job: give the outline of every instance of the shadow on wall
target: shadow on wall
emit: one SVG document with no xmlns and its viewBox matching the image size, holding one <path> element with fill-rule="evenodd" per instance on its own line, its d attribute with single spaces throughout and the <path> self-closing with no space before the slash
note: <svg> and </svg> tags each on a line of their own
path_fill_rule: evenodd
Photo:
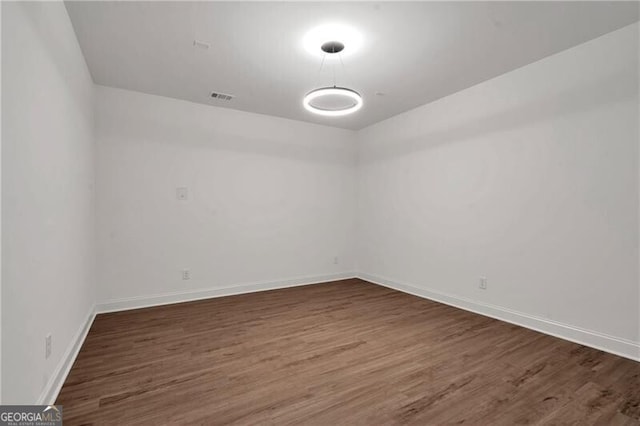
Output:
<svg viewBox="0 0 640 426">
<path fill-rule="evenodd" d="M 638 95 L 638 83 L 636 79 L 630 81 L 630 72 L 621 72 L 592 82 L 588 85 L 579 86 L 556 93 L 552 96 L 532 100 L 517 107 L 461 123 L 456 127 L 422 133 L 410 139 L 390 140 L 382 140 L 368 144 L 368 149 L 359 159 L 360 164 L 368 164 L 408 155 L 447 144 L 463 141 L 483 135 L 512 130 L 528 125 L 545 121 L 559 117 L 589 111 L 603 105 L 636 100 Z M 635 90 L 628 90 L 631 86 Z M 402 126 L 402 122 L 396 124 Z"/>
<path fill-rule="evenodd" d="M 104 143 L 147 143 L 172 145 L 207 150 L 216 150 L 267 156 L 309 162 L 352 166 L 355 162 L 355 139 L 353 131 L 265 116 L 227 109 L 215 108 L 199 104 L 107 88 L 101 88 L 107 103 L 100 106 L 98 132 Z"/>
<path fill-rule="evenodd" d="M 65 93 L 72 94 L 67 98 L 74 102 L 75 112 L 89 121 L 93 120 L 93 111 L 76 102 L 77 99 L 86 99 L 91 97 L 92 85 L 90 74 L 83 59 L 76 54 L 81 50 L 70 25 L 66 34 L 64 29 L 57 25 L 58 21 L 50 17 L 54 15 L 67 14 L 66 9 L 55 2 L 25 2 L 20 6 L 25 6 L 29 12 L 25 15 L 30 24 L 29 28 L 34 34 L 38 34 L 38 38 L 46 48 L 41 51 L 49 57 L 48 63 L 54 64 L 60 81 L 64 85 Z M 82 78 L 86 80 L 87 84 L 82 86 L 76 83 L 79 74 L 70 70 L 82 70 Z M 75 45 L 68 43 L 69 36 L 68 31 L 72 33 Z M 9 40 L 8 36 L 1 38 Z M 82 88 L 86 89 L 83 94 Z M 75 64 L 70 67 L 70 63 Z"/>
</svg>

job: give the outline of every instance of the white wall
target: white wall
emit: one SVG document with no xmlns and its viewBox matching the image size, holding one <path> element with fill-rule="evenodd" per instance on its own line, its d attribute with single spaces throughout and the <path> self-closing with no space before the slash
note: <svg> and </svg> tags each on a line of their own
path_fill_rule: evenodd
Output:
<svg viewBox="0 0 640 426">
<path fill-rule="evenodd" d="M 62 2 L 2 2 L 2 9 L 2 348 L 2 403 L 35 403 L 58 368 L 94 303 L 94 238 L 92 102 L 93 85 L 64 6 Z M 45 337 L 48 332 L 53 336 L 52 356 L 45 361 Z"/>
<path fill-rule="evenodd" d="M 639 275 L 638 25 L 631 26 L 355 133 L 347 131 L 92 85 L 67 15 L 62 3 L 6 3 L 2 3 L 2 391 L 3 403 L 31 403 L 41 399 L 86 320 L 94 301 L 94 240 L 98 247 L 98 301 L 116 308 L 157 295 L 180 299 L 203 290 L 227 289 L 254 283 L 299 283 L 350 275 L 356 266 L 365 278 L 459 301 L 554 322 L 636 346 L 639 339 Z M 93 159 L 97 159 L 97 237 L 94 232 Z M 54 338 L 52 358 L 44 360 L 44 337 L 51 332 Z M 188 187 L 189 200 L 176 201 L 176 187 Z M 478 290 L 478 276 L 488 277 L 489 290 Z M 191 269 L 192 280 L 181 280 L 181 269 Z"/>
<path fill-rule="evenodd" d="M 1 243 L 0 246 L 0 405 L 3 401 L 2 396 L 2 347 L 2 303 L 1 299 L 2 289 L 2 266 Z M 1 128 L 2 120 L 2 114 L 1 101 L 0 104 L 0 189 L 1 187 L 1 150 L 2 132 Z M 2 27 L 2 7 L 0 4 L 0 40 L 1 41 Z M 2 227 L 1 224 L 1 214 L 2 210 L 1 205 L 1 195 L 0 197 L 0 242 L 2 237 L 1 232 Z M 0 64 L 0 82 L 2 79 L 2 68 Z M 2 51 L 1 44 L 2 44 L 0 41 L 0 58 L 2 57 Z M 2 86 L 0 83 L 0 100 L 2 95 Z"/>
<path fill-rule="evenodd" d="M 638 23 L 372 126 L 359 132 L 358 268 L 364 276 L 389 285 L 403 285 L 419 294 L 429 294 L 483 310 L 490 306 L 504 308 L 491 311 L 507 317 L 512 310 L 529 316 L 566 325 L 562 333 L 578 332 L 627 349 L 626 355 L 635 356 L 639 339 L 638 210 Z M 488 290 L 478 289 L 479 276 L 488 277 Z"/>
<path fill-rule="evenodd" d="M 264 282 L 304 282 L 330 278 L 353 271 L 353 225 L 355 210 L 355 142 L 353 132 L 289 120 L 98 86 L 96 90 L 96 118 L 97 156 L 99 301 L 109 303 L 117 300 L 179 293 L 173 300 L 188 298 L 184 293 Z M 190 199 L 178 202 L 175 190 L 179 187 L 188 187 Z M 182 281 L 182 269 L 191 269 L 192 280 Z"/>
</svg>

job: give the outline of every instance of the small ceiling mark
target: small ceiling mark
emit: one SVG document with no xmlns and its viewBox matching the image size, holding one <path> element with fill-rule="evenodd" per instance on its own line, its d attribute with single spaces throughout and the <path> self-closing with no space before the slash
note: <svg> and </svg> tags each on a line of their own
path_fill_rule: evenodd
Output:
<svg viewBox="0 0 640 426">
<path fill-rule="evenodd" d="M 210 44 L 203 41 L 195 40 L 193 42 L 193 46 L 196 48 L 206 50 L 210 48 Z"/>
</svg>

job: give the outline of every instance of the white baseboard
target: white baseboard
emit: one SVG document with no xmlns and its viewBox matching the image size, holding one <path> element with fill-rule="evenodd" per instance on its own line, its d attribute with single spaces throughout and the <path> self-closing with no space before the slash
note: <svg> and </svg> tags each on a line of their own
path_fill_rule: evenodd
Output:
<svg viewBox="0 0 640 426">
<path fill-rule="evenodd" d="M 89 311 L 84 322 L 76 334 L 65 352 L 40 396 L 36 404 L 43 405 L 50 405 L 54 404 L 61 389 L 82 346 L 95 318 L 95 304 Z"/>
<path fill-rule="evenodd" d="M 502 307 L 488 304 L 432 290 L 398 282 L 387 278 L 365 273 L 356 273 L 357 277 L 365 281 L 438 302 L 527 328 L 546 334 L 617 355 L 640 362 L 640 343 L 562 323 L 527 314 Z"/>
<path fill-rule="evenodd" d="M 97 313 L 105 313 L 226 296 L 300 286 L 318 284 L 345 279 L 356 278 L 372 283 L 483 315 L 531 329 L 560 338 L 608 352 L 640 362 L 640 343 L 627 340 L 534 316 L 497 306 L 483 303 L 427 289 L 419 288 L 367 273 L 339 273 L 334 274 L 246 284 L 184 292 L 178 292 L 113 300 L 97 304 L 89 312 L 84 323 L 77 332 L 40 396 L 37 404 L 53 404 L 57 397 L 82 346 Z"/>
<path fill-rule="evenodd" d="M 105 301 L 97 304 L 96 309 L 96 313 L 104 313 L 135 309 L 197 300 L 220 297 L 263 291 L 299 286 L 316 284 L 345 279 L 355 278 L 355 274 L 351 272 L 314 276 L 300 277 L 284 280 L 259 282 L 222 287 L 195 290 L 183 292 L 175 292 L 146 296 L 139 296 Z"/>
</svg>

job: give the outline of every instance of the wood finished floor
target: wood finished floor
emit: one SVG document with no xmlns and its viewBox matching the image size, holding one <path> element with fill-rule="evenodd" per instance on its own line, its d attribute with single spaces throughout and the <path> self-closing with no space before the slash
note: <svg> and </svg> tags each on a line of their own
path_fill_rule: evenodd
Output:
<svg viewBox="0 0 640 426">
<path fill-rule="evenodd" d="M 311 425 L 452 424 L 495 425 L 534 424 L 640 424 L 640 363 L 468 312 L 356 280 L 345 281 L 98 315 L 56 402 L 63 405 L 65 425 L 88 424 L 307 424 Z"/>
</svg>

